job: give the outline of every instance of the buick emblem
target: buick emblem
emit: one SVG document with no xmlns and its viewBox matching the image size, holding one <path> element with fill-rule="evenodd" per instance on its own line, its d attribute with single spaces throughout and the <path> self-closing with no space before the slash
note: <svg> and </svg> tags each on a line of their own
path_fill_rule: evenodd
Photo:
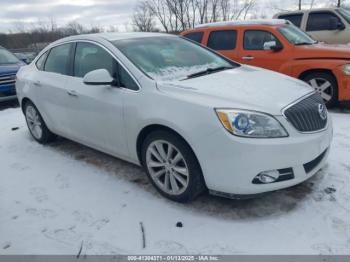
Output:
<svg viewBox="0 0 350 262">
<path fill-rule="evenodd" d="M 327 118 L 327 111 L 326 107 L 322 104 L 318 104 L 318 112 L 320 116 L 320 117 L 322 120 L 326 120 Z"/>
</svg>

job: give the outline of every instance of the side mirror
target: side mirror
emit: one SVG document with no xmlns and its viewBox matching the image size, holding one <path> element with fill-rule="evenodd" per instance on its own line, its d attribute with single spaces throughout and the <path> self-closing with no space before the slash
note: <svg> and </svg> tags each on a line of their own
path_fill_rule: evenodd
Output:
<svg viewBox="0 0 350 262">
<path fill-rule="evenodd" d="M 338 30 L 342 30 L 341 31 L 346 29 L 346 27 L 343 23 L 339 22 L 338 25 Z"/>
<path fill-rule="evenodd" d="M 114 79 L 106 69 L 97 69 L 86 74 L 83 79 L 83 82 L 88 85 L 110 85 L 114 84 L 115 80 Z"/>
<path fill-rule="evenodd" d="M 30 63 L 29 60 L 30 59 L 24 58 L 19 59 L 26 64 L 28 65 Z"/>
<path fill-rule="evenodd" d="M 282 46 L 275 41 L 268 41 L 270 42 L 265 42 L 263 47 L 265 51 L 266 50 L 271 50 L 276 52 L 282 50 L 283 48 Z"/>
</svg>

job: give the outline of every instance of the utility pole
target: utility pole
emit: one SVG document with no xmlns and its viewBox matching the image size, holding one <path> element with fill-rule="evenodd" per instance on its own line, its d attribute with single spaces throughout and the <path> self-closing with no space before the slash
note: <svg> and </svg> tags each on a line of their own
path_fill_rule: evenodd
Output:
<svg viewBox="0 0 350 262">
<path fill-rule="evenodd" d="M 299 10 L 301 10 L 302 0 L 299 0 Z M 338 0 L 339 2 L 341 1 L 339 0 Z"/>
<path fill-rule="evenodd" d="M 341 0 L 338 0 L 338 2 L 337 7 L 341 7 Z"/>
</svg>

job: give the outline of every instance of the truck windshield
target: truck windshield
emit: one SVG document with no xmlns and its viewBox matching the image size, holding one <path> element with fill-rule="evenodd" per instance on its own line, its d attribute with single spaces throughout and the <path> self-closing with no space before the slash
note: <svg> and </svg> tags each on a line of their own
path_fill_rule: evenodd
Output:
<svg viewBox="0 0 350 262">
<path fill-rule="evenodd" d="M 350 22 L 350 11 L 346 9 L 342 8 L 341 8 L 337 10 L 339 11 L 338 12 L 342 15 L 344 19 L 346 19 L 349 24 Z"/>
<path fill-rule="evenodd" d="M 15 64 L 19 63 L 19 59 L 14 55 L 5 49 L 1 48 L 0 49 L 0 64 Z"/>
<path fill-rule="evenodd" d="M 279 26 L 278 30 L 291 44 L 296 45 L 311 45 L 317 43 L 317 42 L 304 32 L 300 29 L 293 25 L 285 25 L 280 27 Z"/>
<path fill-rule="evenodd" d="M 170 81 L 173 80 L 183 80 L 194 76 L 198 77 L 203 75 L 237 67 L 239 65 L 224 58 L 215 53 L 192 42 L 179 37 L 159 36 L 161 37 L 152 37 L 134 38 L 114 41 L 112 42 L 133 64 L 150 77 L 156 80 Z"/>
</svg>

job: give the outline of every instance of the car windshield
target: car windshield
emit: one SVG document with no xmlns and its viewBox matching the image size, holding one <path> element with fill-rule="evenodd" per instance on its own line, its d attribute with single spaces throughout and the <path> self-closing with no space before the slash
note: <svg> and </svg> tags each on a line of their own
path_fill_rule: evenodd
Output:
<svg viewBox="0 0 350 262">
<path fill-rule="evenodd" d="M 338 12 L 346 19 L 349 24 L 350 22 L 350 11 L 346 9 L 342 8 L 340 8 L 339 10 L 338 8 Z"/>
<path fill-rule="evenodd" d="M 199 45 L 179 37 L 173 37 L 166 36 L 162 37 L 151 37 L 119 40 L 112 42 L 130 61 L 147 75 L 156 80 L 161 80 L 165 81 L 172 80 L 182 80 L 190 77 L 201 72 L 212 73 L 239 66 L 239 65 L 229 61 Z"/>
<path fill-rule="evenodd" d="M 278 28 L 278 30 L 291 44 L 296 45 L 311 45 L 317 43 L 317 42 L 304 32 L 300 29 L 293 25 L 288 24 L 290 25 L 285 25 Z"/>
<path fill-rule="evenodd" d="M 17 64 L 19 61 L 19 59 L 14 55 L 10 52 L 5 49 L 1 48 L 0 49 L 0 64 Z"/>
</svg>

